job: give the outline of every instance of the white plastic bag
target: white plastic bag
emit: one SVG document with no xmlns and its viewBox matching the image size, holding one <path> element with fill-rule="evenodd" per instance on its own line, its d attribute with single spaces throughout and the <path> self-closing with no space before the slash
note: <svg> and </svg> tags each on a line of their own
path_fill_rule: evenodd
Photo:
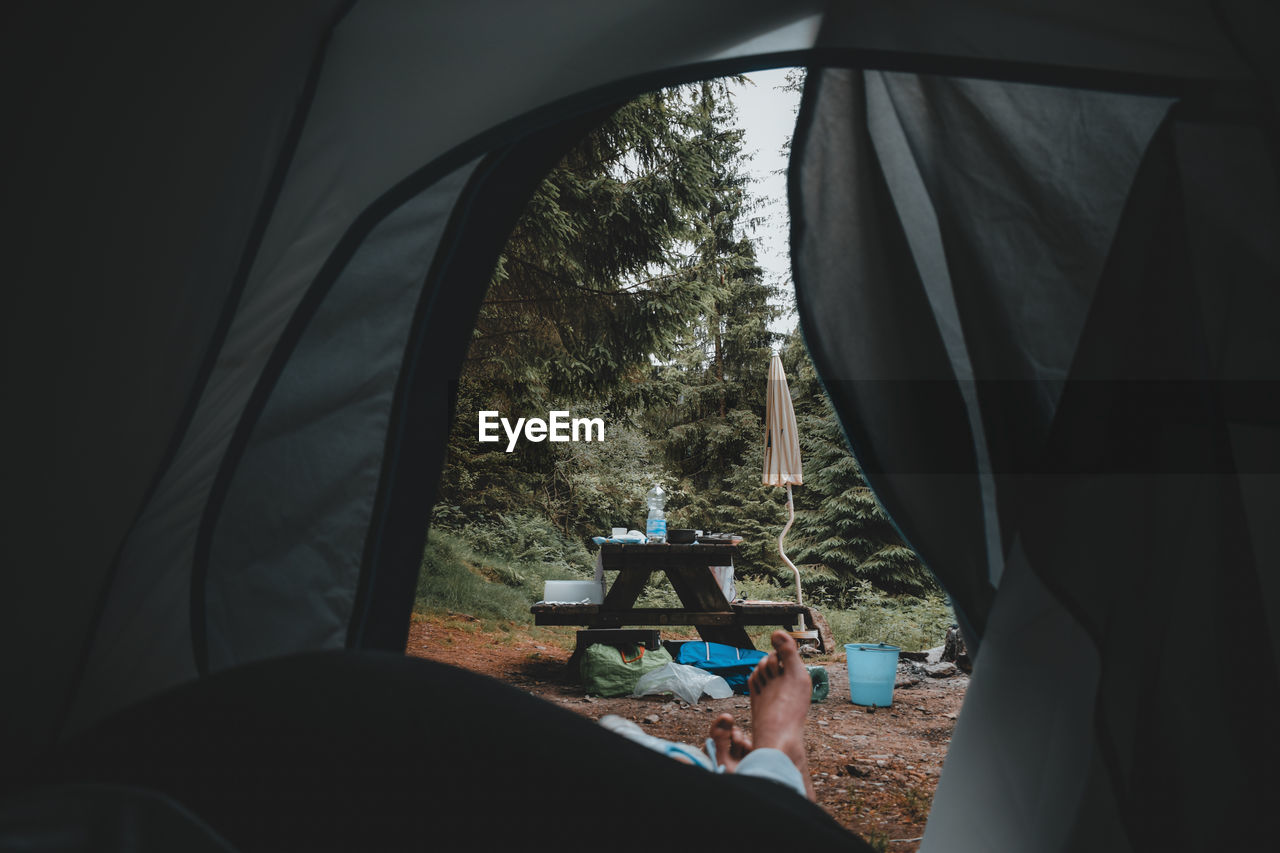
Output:
<svg viewBox="0 0 1280 853">
<path fill-rule="evenodd" d="M 633 695 L 637 697 L 647 695 L 672 692 L 689 704 L 695 704 L 704 692 L 712 699 L 728 698 L 733 695 L 732 689 L 722 677 L 694 667 L 673 662 L 643 675 L 637 682 Z"/>
</svg>

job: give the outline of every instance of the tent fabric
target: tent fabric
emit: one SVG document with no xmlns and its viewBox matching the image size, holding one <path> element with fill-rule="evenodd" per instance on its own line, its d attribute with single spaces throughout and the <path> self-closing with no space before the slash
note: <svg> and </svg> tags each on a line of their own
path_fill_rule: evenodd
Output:
<svg viewBox="0 0 1280 853">
<path fill-rule="evenodd" d="M 977 659 L 969 701 L 940 787 L 925 849 L 956 849 L 958 837 L 1031 849 L 1182 849 L 1238 840 L 1280 801 L 1273 783 L 1253 772 L 1280 757 L 1265 709 L 1275 707 L 1280 630 L 1280 538 L 1269 533 L 1277 509 L 1277 194 L 1280 12 L 1260 0 L 1144 2 L 680 2 L 507 4 L 357 2 L 172 4 L 144 0 L 126 5 L 14 3 L 2 33 L 16 146 L 11 179 L 13 292 L 6 330 L 11 513 L 4 616 L 4 745 L 9 787 L 57 740 L 149 695 L 290 651 L 402 647 L 456 376 L 491 265 L 525 194 L 592 113 L 655 86 L 783 63 L 813 66 L 794 148 L 791 192 L 796 293 L 807 344 L 870 482 L 903 533 L 948 588 Z M 1181 666 L 1214 698 L 1247 680 L 1251 700 L 1227 706 L 1222 748 L 1198 749 L 1198 717 Z M 1011 706 L 1036 660 L 1056 660 L 1064 673 Z M 1186 612 L 1209 642 L 1188 642 L 1177 621 Z"/>
<path fill-rule="evenodd" d="M 378 223 L 345 267 L 304 332 L 255 427 L 225 497 L 226 511 L 217 520 L 206 567 L 208 669 L 218 669 L 246 659 L 308 648 L 341 648 L 346 642 L 365 539 L 373 509 L 392 404 L 417 298 L 448 224 L 452 204 L 479 165 L 475 161 L 449 175 Z M 309 614 L 331 613 L 327 620 L 291 617 L 294 606 Z M 291 558 L 280 543 L 320 555 Z M 260 626 L 271 622 L 280 636 L 265 639 Z M 289 452 L 279 452 L 274 445 L 288 437 Z M 310 465 L 312 457 L 327 460 L 323 469 Z M 301 628 L 312 636 L 293 635 Z M 310 499 L 296 500 L 297 491 Z"/>
<path fill-rule="evenodd" d="M 391 215 L 371 233 L 302 339 L 295 369 L 280 379 L 255 436 L 291 436 L 290 453 L 255 456 L 255 443 L 249 443 L 247 474 L 233 483 L 226 504 L 237 514 L 222 517 L 218 531 L 231 530 L 212 544 L 230 539 L 235 569 L 181 578 L 165 567 L 195 563 L 198 536 L 223 455 L 206 443 L 213 437 L 201 431 L 184 444 L 151 505 L 133 530 L 99 627 L 70 726 L 119 708 L 157 689 L 190 678 L 211 664 L 193 649 L 191 616 L 203 623 L 213 669 L 237 660 L 236 646 L 247 644 L 259 656 L 313 648 L 339 648 L 345 644 L 371 505 L 380 469 L 387 417 L 415 300 L 453 205 L 425 192 Z M 476 167 L 472 164 L 441 183 L 456 194 Z M 226 429 L 236 409 L 225 399 L 216 407 Z M 172 642 L 156 642 L 155 626 L 162 623 L 171 631 Z M 290 547 L 309 551 L 310 560 L 289 560 Z M 207 612 L 188 603 L 207 597 Z M 248 625 L 247 636 L 239 640 L 237 626 Z M 362 318 L 358 325 L 341 322 L 352 315 Z M 361 442 L 360 429 L 375 431 Z M 323 468 L 307 460 L 324 458 Z M 302 450 L 308 440 L 320 446 Z"/>
<path fill-rule="evenodd" d="M 448 377 L 457 376 L 469 333 L 494 258 L 526 195 L 572 142 L 604 115 L 598 110 L 516 141 L 450 179 L 440 180 L 430 167 L 408 177 L 361 220 L 371 233 L 343 243 L 352 255 L 326 265 L 336 281 L 322 277 L 307 291 L 268 363 L 284 372 L 259 378 L 227 452 L 203 481 L 211 496 L 190 539 L 194 572 L 184 598 L 169 597 L 167 606 L 190 611 L 190 642 L 156 650 L 147 646 L 146 621 L 129 623 L 130 596 L 166 600 L 140 583 L 114 601 L 123 615 L 120 629 L 91 662 L 69 725 L 73 731 L 99 715 L 196 673 L 272 655 L 379 639 L 382 646 L 402 649 L 423 538 L 422 521 L 428 513 L 442 456 L 439 447 L 416 440 L 418 434 L 446 435 L 451 424 Z M 234 477 L 265 427 L 248 412 L 270 419 L 277 407 L 300 406 L 289 365 L 308 364 L 293 354 L 310 346 L 311 335 L 319 335 L 317 358 L 330 360 L 327 368 L 309 364 L 310 405 L 330 425 L 342 418 L 342 429 L 309 431 L 298 416 L 290 429 L 267 426 L 268 441 L 248 470 L 266 473 L 254 488 L 240 491 L 246 510 L 232 506 Z M 208 570 L 227 505 L 244 526 L 230 535 L 243 554 L 252 548 L 255 531 L 270 556 L 270 570 L 254 573 L 251 563 L 232 579 Z M 384 402 L 394 392 L 393 411 L 361 403 L 376 385 L 358 369 L 341 371 L 345 360 L 366 369 L 372 360 L 345 352 L 335 334 L 352 315 L 367 318 L 347 331 L 348 340 L 394 354 L 378 390 Z M 323 539 L 344 528 L 335 518 L 320 526 L 311 498 L 319 476 L 331 477 L 326 511 L 383 516 L 362 525 L 346 524 L 347 555 Z M 363 499 L 350 468 L 334 464 L 340 452 L 363 452 Z M 295 504 L 295 520 L 309 531 L 299 540 L 279 535 Z M 142 661 L 157 664 L 133 687 L 125 679 Z M 407 532 L 385 537 L 381 530 L 404 516 L 411 521 Z M 370 309 L 385 302 L 389 322 L 368 326 Z M 367 301 L 367 309 L 357 314 L 333 294 Z M 490 227 L 459 235 L 469 217 L 479 217 Z M 435 207 L 444 191 L 451 200 L 447 225 Z M 110 658 L 132 625 L 133 648 Z M 313 587 L 294 582 L 285 566 L 310 575 Z M 435 355 L 426 366 L 406 354 L 424 350 Z M 448 251 L 423 254 L 433 235 Z M 368 589 L 375 586 L 386 594 L 381 602 L 371 602 Z M 254 607 L 268 609 L 256 623 L 245 615 Z M 369 440 L 362 446 L 351 440 L 363 428 Z M 256 596 L 236 592 L 237 585 L 255 587 Z M 281 620 L 282 608 L 294 607 L 294 618 Z M 395 568 L 374 578 L 384 561 Z M 386 330 L 411 322 L 398 336 Z"/>
<path fill-rule="evenodd" d="M 0 703 L 9 773 L 57 736 L 124 539 L 191 418 L 191 401 L 243 288 L 243 266 L 271 212 L 265 202 L 285 179 L 291 148 L 304 121 L 314 65 L 334 22 L 334 6 L 323 3 L 169 5 L 160 2 L 124 6 L 16 4 L 6 5 L 2 58 L 12 132 L 5 137 L 14 163 L 5 192 L 6 245 L 12 265 L 5 324 L 7 425 L 6 479 L 11 497 L 6 530 L 6 577 L 19 588 L 0 597 L 6 692 L 23 701 Z M 190 643 L 164 619 L 151 623 L 152 643 Z M 166 582 L 186 585 L 185 573 L 176 571 Z"/>
<path fill-rule="evenodd" d="M 939 546 L 919 539 L 927 533 L 907 530 L 908 538 L 923 555 L 945 550 L 950 561 L 987 564 L 984 586 L 997 587 L 1007 538 L 999 529 L 996 480 L 1010 469 L 994 452 L 1014 453 L 1041 440 L 1036 431 L 1050 421 L 1103 260 L 1144 145 L 1168 107 L 1168 99 L 946 78 L 830 71 L 814 82 L 822 133 L 809 133 L 805 164 L 814 184 L 799 184 L 804 193 L 839 173 L 846 196 L 828 201 L 810 197 L 803 248 L 822 246 L 822 273 L 807 276 L 801 299 L 860 301 L 847 312 L 813 311 L 812 334 L 830 341 L 830 359 L 820 367 L 827 390 L 858 409 L 904 419 L 876 428 L 876 436 L 853 440 L 879 493 L 907 524 L 948 504 L 977 504 L 985 518 L 938 531 Z M 949 418 L 954 437 L 921 451 L 915 424 Z M 970 598 L 957 589 L 963 610 L 979 627 L 986 618 L 981 588 Z M 847 280 L 897 282 L 894 292 L 847 292 Z M 825 113 L 838 109 L 863 113 L 863 128 L 837 123 Z M 873 182 L 884 187 L 857 199 L 847 190 Z M 864 229 L 889 228 L 902 221 L 892 236 Z M 955 490 L 977 492 L 980 500 L 965 499 Z M 859 228 L 857 241 L 839 232 Z"/>
<path fill-rule="evenodd" d="M 977 667 L 948 762 L 967 771 L 942 776 L 924 849 L 1079 849 L 1102 834 L 1111 849 L 1197 849 L 1255 837 L 1257 815 L 1280 802 L 1280 790 L 1266 769 L 1280 745 L 1264 718 L 1278 694 L 1274 600 L 1261 595 L 1271 573 L 1255 552 L 1275 553 L 1272 526 L 1252 523 L 1275 506 L 1273 393 L 1280 367 L 1269 322 L 1277 296 L 1274 242 L 1260 239 L 1280 224 L 1274 178 L 1233 211 L 1222 203 L 1247 173 L 1272 176 L 1275 161 L 1257 117 L 1236 105 L 1034 88 L 1018 85 L 828 69 L 809 78 L 792 181 L 797 288 L 805 337 L 874 489 L 981 637 Z M 1247 680 L 1251 697 L 1228 710 L 1227 742 L 1206 755 L 1190 692 L 1222 698 Z M 945 433 L 986 443 L 984 462 L 935 449 Z M 946 512 L 965 492 L 974 513 L 959 530 Z M 1019 819 L 990 824 L 988 816 L 1013 801 L 1021 804 Z M 1255 319 L 1224 317 L 1247 302 Z M 832 246 L 858 247 L 852 259 L 832 253 Z M 1206 632 L 1188 637 L 1183 614 Z M 989 572 L 997 547 L 1002 577 Z"/>
</svg>

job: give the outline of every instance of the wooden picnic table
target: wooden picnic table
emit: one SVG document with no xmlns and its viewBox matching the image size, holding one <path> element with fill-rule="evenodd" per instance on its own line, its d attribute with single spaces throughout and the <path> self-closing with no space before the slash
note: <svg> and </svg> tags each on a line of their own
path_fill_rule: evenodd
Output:
<svg viewBox="0 0 1280 853">
<path fill-rule="evenodd" d="M 576 659 L 589 643 L 621 639 L 625 634 L 633 642 L 644 632 L 619 631 L 630 626 L 694 626 L 704 640 L 744 648 L 755 648 L 744 626 L 773 625 L 791 629 L 802 613 L 813 625 L 811 608 L 791 602 L 728 602 L 709 568 L 730 565 L 739 552 L 737 546 L 722 544 L 624 544 L 606 543 L 601 546 L 601 566 L 606 573 L 618 573 L 601 604 L 535 604 L 531 609 L 537 625 L 584 625 L 589 630 L 579 632 Z M 683 606 L 679 608 L 652 608 L 634 607 L 638 598 L 654 571 L 665 572 Z"/>
</svg>

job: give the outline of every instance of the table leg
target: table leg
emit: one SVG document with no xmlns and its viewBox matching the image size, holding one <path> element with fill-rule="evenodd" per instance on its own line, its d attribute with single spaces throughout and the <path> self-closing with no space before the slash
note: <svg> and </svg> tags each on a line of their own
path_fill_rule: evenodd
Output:
<svg viewBox="0 0 1280 853">
<path fill-rule="evenodd" d="M 755 647 L 743 626 L 733 625 L 731 626 L 696 626 L 698 633 L 704 641 L 713 642 L 745 649 L 754 649 Z"/>
<path fill-rule="evenodd" d="M 633 609 L 635 603 L 652 573 L 652 570 L 634 569 L 627 569 L 620 572 L 610 588 L 601 605 L 601 611 L 625 611 Z"/>
<path fill-rule="evenodd" d="M 731 609 L 710 571 L 705 567 L 693 568 L 668 568 L 667 575 L 685 608 L 694 612 L 724 612 Z M 703 640 L 741 648 L 755 648 L 749 636 L 742 625 L 726 625 L 722 626 L 695 626 Z"/>
</svg>

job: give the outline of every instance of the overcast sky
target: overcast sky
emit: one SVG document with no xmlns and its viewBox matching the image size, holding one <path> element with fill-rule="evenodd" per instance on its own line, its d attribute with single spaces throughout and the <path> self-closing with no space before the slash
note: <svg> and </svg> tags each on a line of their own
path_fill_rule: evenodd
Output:
<svg viewBox="0 0 1280 853">
<path fill-rule="evenodd" d="M 793 134 L 800 93 L 781 90 L 787 69 L 747 73 L 748 85 L 732 87 L 738 110 L 739 123 L 745 132 L 744 153 L 754 155 L 746 167 L 754 179 L 752 192 L 765 203 L 760 213 L 768 219 L 752 236 L 756 239 L 758 257 L 768 281 L 782 282 L 787 293 L 788 310 L 792 301 L 791 293 L 785 170 L 788 161 L 781 151 L 782 145 Z M 796 320 L 794 313 L 789 314 L 772 325 L 773 331 L 784 332 L 794 327 Z"/>
</svg>

